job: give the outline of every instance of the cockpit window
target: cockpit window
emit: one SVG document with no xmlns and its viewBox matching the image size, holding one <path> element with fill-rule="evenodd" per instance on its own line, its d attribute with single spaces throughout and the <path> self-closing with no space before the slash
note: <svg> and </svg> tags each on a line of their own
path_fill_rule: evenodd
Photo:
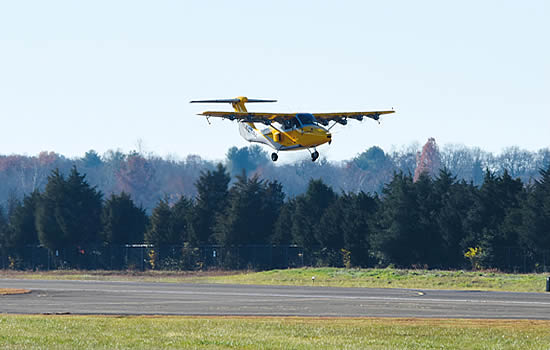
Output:
<svg viewBox="0 0 550 350">
<path fill-rule="evenodd" d="M 312 114 L 306 113 L 300 113 L 295 116 L 300 120 L 300 121 L 302 125 L 313 125 L 316 123 L 316 119 L 315 118 Z"/>
<path fill-rule="evenodd" d="M 294 118 L 286 120 L 285 120 L 283 124 L 285 130 L 286 129 L 300 128 L 300 123 L 296 117 L 294 117 Z"/>
</svg>

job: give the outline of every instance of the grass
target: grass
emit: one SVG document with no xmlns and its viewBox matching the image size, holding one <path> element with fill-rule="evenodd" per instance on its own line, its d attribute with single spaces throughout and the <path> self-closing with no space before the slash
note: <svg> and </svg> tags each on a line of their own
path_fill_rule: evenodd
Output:
<svg viewBox="0 0 550 350">
<path fill-rule="evenodd" d="M 211 282 L 226 283 L 272 284 L 293 285 L 311 285 L 341 287 L 367 287 L 390 288 L 436 289 L 479 290 L 535 292 L 544 292 L 546 284 L 546 274 L 510 274 L 491 271 L 465 271 L 461 270 L 455 271 L 431 270 L 370 269 L 308 268 L 304 269 L 276 270 L 227 276 L 213 276 L 202 278 Z M 315 282 L 311 280 L 315 275 Z"/>
<path fill-rule="evenodd" d="M 263 285 L 291 285 L 304 286 L 313 285 L 312 277 L 315 276 L 314 285 L 319 286 L 344 287 L 367 287 L 390 288 L 477 290 L 536 292 L 545 292 L 547 274 L 514 274 L 491 271 L 458 271 L 398 269 L 389 268 L 381 269 L 302 268 L 298 269 L 273 270 L 258 272 L 223 271 L 187 272 L 155 271 L 136 272 L 132 271 L 87 271 L 61 270 L 45 272 L 32 272 L 4 270 L 0 271 L 0 278 L 58 279 L 99 280 L 174 282 L 209 283 L 258 284 Z"/>
<path fill-rule="evenodd" d="M 199 318 L 183 317 L 118 317 L 86 316 L 0 315 L 0 349 L 50 348 L 59 349 L 151 349 L 316 349 L 522 349 L 547 349 L 550 342 L 550 321 L 506 320 L 476 320 L 410 319 L 383 319 L 283 318 L 203 317 Z"/>
</svg>

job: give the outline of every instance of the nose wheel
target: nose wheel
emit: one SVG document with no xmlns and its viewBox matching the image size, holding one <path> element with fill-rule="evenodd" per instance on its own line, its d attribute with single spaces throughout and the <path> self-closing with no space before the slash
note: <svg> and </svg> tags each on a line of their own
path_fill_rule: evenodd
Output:
<svg viewBox="0 0 550 350">
<path fill-rule="evenodd" d="M 278 156 L 277 153 L 272 153 L 271 156 L 272 161 L 275 162 L 278 160 Z"/>
<path fill-rule="evenodd" d="M 311 152 L 311 157 L 313 162 L 314 162 L 318 159 L 319 155 L 318 151 L 315 150 L 312 154 Z"/>
</svg>

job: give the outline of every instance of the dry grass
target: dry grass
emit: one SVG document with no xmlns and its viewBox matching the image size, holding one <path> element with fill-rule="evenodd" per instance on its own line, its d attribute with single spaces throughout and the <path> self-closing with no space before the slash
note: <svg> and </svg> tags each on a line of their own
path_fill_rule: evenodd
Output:
<svg viewBox="0 0 550 350">
<path fill-rule="evenodd" d="M 30 293 L 31 291 L 27 289 L 23 289 L 5 288 L 0 288 L 0 296 L 2 295 L 6 295 L 25 294 Z"/>
</svg>

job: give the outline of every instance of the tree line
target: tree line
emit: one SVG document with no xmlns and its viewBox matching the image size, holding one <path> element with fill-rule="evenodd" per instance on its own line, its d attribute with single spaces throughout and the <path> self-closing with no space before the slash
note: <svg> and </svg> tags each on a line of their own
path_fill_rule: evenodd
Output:
<svg viewBox="0 0 550 350">
<path fill-rule="evenodd" d="M 163 196 L 149 214 L 125 192 L 106 197 L 73 167 L 66 177 L 57 169 L 49 175 L 43 191 L 34 191 L 20 200 L 14 199 L 0 210 L 0 251 L 15 261 L 25 260 L 25 251 L 30 246 L 42 245 L 52 252 L 65 248 L 84 252 L 90 247 L 146 243 L 152 247 L 177 246 L 178 253 L 171 258 L 196 261 L 184 264 L 189 268 L 197 268 L 200 258 L 192 248 L 209 245 L 225 247 L 295 245 L 302 248 L 308 265 L 335 266 L 384 266 L 442 268 L 462 268 L 470 265 L 474 268 L 518 269 L 519 265 L 532 270 L 547 268 L 550 246 L 550 166 L 542 170 L 537 180 L 526 184 L 519 178 L 513 178 L 506 169 L 501 175 L 486 168 L 481 186 L 461 180 L 445 168 L 432 175 L 427 171 L 417 174 L 395 172 L 380 193 L 336 191 L 322 179 L 311 179 L 305 192 L 293 197 L 286 196 L 280 181 L 259 178 L 258 173 L 248 176 L 244 170 L 232 178 L 226 167 L 220 163 L 214 169 L 201 172 L 195 184 L 197 196 Z M 248 262 L 246 257 L 234 253 L 224 256 L 223 266 L 230 268 L 245 268 Z M 153 268 L 160 267 L 158 250 L 148 258 Z"/>
<path fill-rule="evenodd" d="M 231 147 L 222 161 L 234 182 L 243 169 L 250 175 L 257 174 L 260 178 L 279 182 L 287 196 L 292 197 L 305 193 L 311 178 L 322 178 L 325 183 L 338 191 L 376 193 L 380 194 L 383 188 L 392 178 L 394 172 L 419 174 L 427 166 L 432 167 L 435 176 L 439 169 L 445 167 L 459 179 L 479 186 L 482 182 L 486 168 L 501 176 L 506 169 L 513 178 L 520 177 L 525 184 L 539 177 L 539 169 L 546 169 L 550 164 L 550 149 L 546 148 L 538 151 L 529 151 L 514 147 L 506 148 L 498 155 L 475 148 L 457 145 L 447 145 L 440 148 L 431 139 L 423 148 L 416 144 L 398 149 L 384 150 L 376 146 L 370 147 L 348 160 L 336 162 L 322 158 L 313 164 L 307 152 L 302 153 L 303 158 L 290 163 L 273 163 L 265 149 L 255 145 L 240 148 Z M 69 158 L 53 152 L 43 152 L 35 156 L 13 155 L 0 155 L 0 205 L 4 205 L 12 197 L 22 200 L 23 196 L 34 191 L 43 192 L 49 175 L 57 168 L 66 177 L 74 166 L 87 175 L 87 181 L 106 195 L 125 192 L 149 214 L 166 193 L 175 196 L 195 197 L 198 193 L 195 185 L 202 171 L 214 170 L 218 161 L 207 160 L 195 155 L 190 155 L 182 159 L 172 156 L 161 157 L 144 151 L 108 151 L 101 155 L 91 149 L 81 157 Z M 300 152 L 289 155 L 285 154 L 285 158 L 299 156 Z"/>
</svg>

